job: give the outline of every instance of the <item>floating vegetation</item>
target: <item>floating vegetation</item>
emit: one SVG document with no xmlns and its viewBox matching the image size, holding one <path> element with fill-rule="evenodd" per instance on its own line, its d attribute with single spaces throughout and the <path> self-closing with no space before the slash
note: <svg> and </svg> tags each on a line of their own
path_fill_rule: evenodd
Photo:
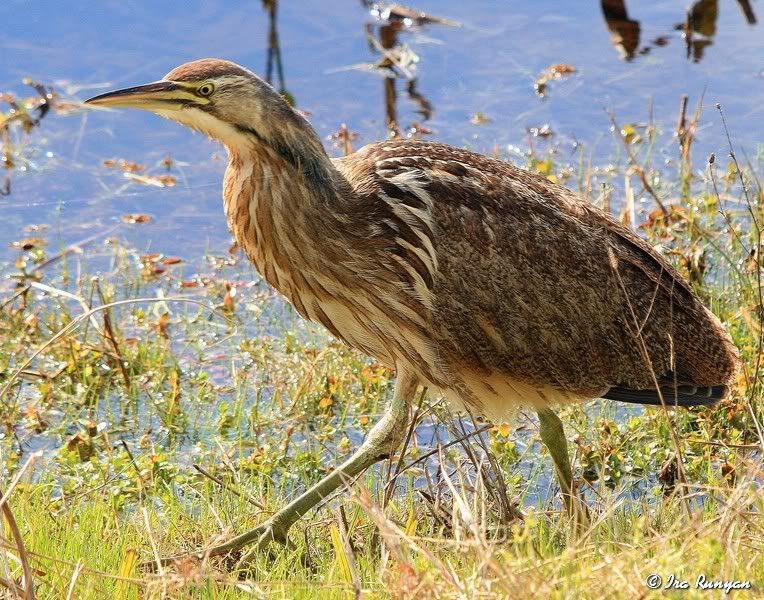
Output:
<svg viewBox="0 0 764 600">
<path fill-rule="evenodd" d="M 534 88 L 538 96 L 542 99 L 546 97 L 548 85 L 549 81 L 554 81 L 562 79 L 576 72 L 576 68 L 571 65 L 565 64 L 555 64 L 546 68 L 537 78 L 534 83 Z"/>
<path fill-rule="evenodd" d="M 490 117 L 481 112 L 477 112 L 471 117 L 470 122 L 475 125 L 480 125 L 489 123 L 493 120 Z"/>
<path fill-rule="evenodd" d="M 462 24 L 452 20 L 428 14 L 424 12 L 395 3 L 391 4 L 380 2 L 371 2 L 367 0 L 363 0 L 371 15 L 378 20 L 389 24 L 394 23 L 401 27 L 407 28 L 432 24 L 457 27 Z"/>
<path fill-rule="evenodd" d="M 54 90 L 30 79 L 25 79 L 24 84 L 30 87 L 35 91 L 36 95 L 19 99 L 9 92 L 0 92 L 0 106 L 6 105 L 4 112 L 0 112 L 0 162 L 7 171 L 19 167 L 23 145 L 20 138 L 29 134 L 38 126 L 51 109 L 61 112 L 71 110 L 72 104 L 61 102 Z M 0 195 L 10 195 L 10 175 L 6 175 L 0 188 Z"/>
</svg>

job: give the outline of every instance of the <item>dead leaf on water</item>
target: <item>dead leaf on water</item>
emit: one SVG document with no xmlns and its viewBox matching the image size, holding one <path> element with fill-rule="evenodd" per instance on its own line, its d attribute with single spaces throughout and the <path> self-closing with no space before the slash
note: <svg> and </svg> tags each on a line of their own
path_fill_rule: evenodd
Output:
<svg viewBox="0 0 764 600">
<path fill-rule="evenodd" d="M 164 261 L 165 257 L 157 251 L 152 254 L 144 254 L 140 256 L 142 268 L 141 272 L 145 278 L 150 280 L 163 274 L 167 270 L 161 265 L 168 264 L 175 264 L 173 263 L 165 263 Z M 176 257 L 169 257 L 171 261 Z M 178 262 L 181 262 L 178 257 Z"/>
<path fill-rule="evenodd" d="M 126 214 L 122 215 L 121 219 L 124 223 L 133 224 L 146 224 L 152 221 L 151 216 L 144 214 Z"/>
<path fill-rule="evenodd" d="M 527 130 L 533 137 L 544 138 L 550 137 L 554 135 L 554 132 L 548 124 L 545 124 L 539 127 L 532 127 Z"/>
<path fill-rule="evenodd" d="M 155 324 L 155 328 L 157 332 L 161 337 L 165 338 L 169 338 L 168 331 L 170 322 L 169 313 L 163 313 L 158 319 Z"/>
<path fill-rule="evenodd" d="M 432 129 L 418 122 L 413 122 L 406 130 L 406 137 L 410 138 L 414 138 L 418 137 L 422 135 L 429 135 L 433 133 Z"/>
<path fill-rule="evenodd" d="M 35 248 L 39 248 L 45 246 L 47 243 L 45 239 L 41 237 L 31 237 L 27 238 L 23 238 L 23 239 L 11 242 L 10 247 L 23 250 L 31 250 Z"/>
<path fill-rule="evenodd" d="M 163 274 L 166 270 L 160 263 L 163 257 L 161 253 L 155 253 L 151 254 L 139 256 L 143 267 L 142 268 L 141 272 L 145 280 L 151 280 Z"/>
<path fill-rule="evenodd" d="M 162 183 L 165 187 L 171 187 L 176 186 L 177 180 L 174 176 L 168 175 L 157 176 L 157 180 Z"/>
<path fill-rule="evenodd" d="M 406 28 L 415 25 L 436 24 L 450 26 L 460 26 L 461 24 L 456 21 L 432 15 L 426 13 L 400 4 L 392 4 L 388 5 L 382 2 L 371 4 L 370 10 L 370 14 L 374 17 L 380 20 L 389 22 L 394 21 L 400 21 Z"/>
<path fill-rule="evenodd" d="M 172 187 L 176 185 L 177 181 L 175 177 L 171 175 L 150 176 L 146 175 L 139 175 L 129 172 L 125 172 L 125 176 L 138 183 L 160 187 Z"/>
<path fill-rule="evenodd" d="M 137 173 L 145 171 L 145 166 L 138 163 L 121 159 L 106 159 L 101 162 L 106 168 L 118 168 L 126 173 Z"/>
<path fill-rule="evenodd" d="M 89 436 L 87 436 L 81 433 L 77 433 L 71 437 L 66 442 L 66 448 L 71 452 L 76 452 L 79 456 L 80 460 L 83 462 L 90 460 L 95 453 L 95 449 L 92 441 Z"/>
<path fill-rule="evenodd" d="M 540 97 L 545 97 L 548 83 L 554 80 L 558 80 L 578 71 L 572 65 L 560 63 L 558 64 L 554 64 L 546 68 L 536 80 L 534 84 L 534 88 Z"/>
<path fill-rule="evenodd" d="M 478 111 L 471 117 L 470 122 L 475 125 L 478 125 L 488 123 L 493 120 L 488 116 L 483 113 Z"/>
<path fill-rule="evenodd" d="M 230 283 L 225 283 L 226 292 L 223 301 L 223 310 L 229 313 L 233 313 L 235 309 L 235 303 L 234 299 L 237 294 L 237 289 Z"/>
<path fill-rule="evenodd" d="M 578 70 L 571 65 L 559 63 L 552 65 L 546 69 L 544 73 L 548 79 L 558 79 L 564 76 L 574 73 Z"/>
<path fill-rule="evenodd" d="M 49 224 L 31 224 L 24 227 L 24 231 L 31 233 L 44 231 L 49 228 Z"/>
<path fill-rule="evenodd" d="M 144 278 L 148 281 L 152 280 L 160 276 L 165 273 L 166 269 L 157 265 L 153 263 L 145 263 L 141 272 Z"/>
</svg>

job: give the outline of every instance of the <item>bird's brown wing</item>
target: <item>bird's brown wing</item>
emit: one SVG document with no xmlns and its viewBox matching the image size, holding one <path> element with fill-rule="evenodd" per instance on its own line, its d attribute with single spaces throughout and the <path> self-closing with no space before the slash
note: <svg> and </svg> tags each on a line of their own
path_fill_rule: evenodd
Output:
<svg viewBox="0 0 764 600">
<path fill-rule="evenodd" d="M 485 373 L 499 372 L 513 379 L 594 395 L 613 387 L 631 393 L 645 390 L 655 395 L 655 380 L 693 386 L 712 386 L 726 383 L 736 368 L 735 348 L 719 323 L 666 260 L 638 236 L 601 211 L 585 203 L 569 190 L 507 163 L 444 145 L 420 142 L 386 142 L 367 147 L 358 154 L 367 166 L 371 164 L 377 186 L 387 186 L 387 202 L 413 195 L 426 207 L 437 263 L 431 287 L 433 302 L 430 332 L 442 359 L 457 367 Z"/>
</svg>

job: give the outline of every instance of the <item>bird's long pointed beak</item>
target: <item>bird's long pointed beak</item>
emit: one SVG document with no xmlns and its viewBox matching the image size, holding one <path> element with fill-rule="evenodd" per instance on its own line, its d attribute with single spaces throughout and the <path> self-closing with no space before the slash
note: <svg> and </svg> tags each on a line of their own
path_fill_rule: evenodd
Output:
<svg viewBox="0 0 764 600">
<path fill-rule="evenodd" d="M 105 93 L 86 100 L 86 104 L 102 107 L 115 108 L 132 108 L 148 110 L 178 110 L 190 104 L 206 104 L 206 99 L 200 97 L 176 82 L 163 80 L 143 85 L 118 90 Z"/>
</svg>

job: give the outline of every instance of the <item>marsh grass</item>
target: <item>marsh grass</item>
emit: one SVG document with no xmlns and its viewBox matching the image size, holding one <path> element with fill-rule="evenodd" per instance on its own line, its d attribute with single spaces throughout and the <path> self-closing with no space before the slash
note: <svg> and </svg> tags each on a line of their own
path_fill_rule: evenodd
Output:
<svg viewBox="0 0 764 600">
<path fill-rule="evenodd" d="M 420 403 L 404 453 L 372 470 L 299 522 L 290 535 L 293 545 L 259 557 L 247 572 L 231 572 L 227 561 L 179 561 L 174 568 L 151 573 L 139 564 L 208 547 L 256 524 L 356 448 L 391 394 L 391 373 L 295 317 L 236 255 L 209 253 L 201 263 L 156 265 L 162 257 L 147 257 L 116 238 L 98 239 L 82 252 L 35 243 L 7 268 L 0 313 L 1 458 L 7 499 L 26 547 L 23 552 L 6 524 L 0 570 L 8 594 L 23 597 L 22 558 L 30 563 L 37 598 L 271 597 L 300 598 L 403 597 L 486 598 L 523 597 L 645 597 L 656 594 L 644 584 L 651 573 L 690 581 L 685 597 L 708 597 L 708 591 L 694 589 L 697 578 L 750 581 L 755 595 L 764 587 L 762 466 L 762 355 L 761 248 L 762 196 L 756 160 L 716 157 L 694 166 L 690 149 L 700 112 L 679 120 L 675 163 L 653 167 L 656 126 L 617 125 L 614 130 L 616 159 L 612 168 L 596 170 L 582 150 L 577 166 L 561 164 L 553 148 L 540 145 L 524 156 L 528 167 L 583 192 L 588 200 L 620 212 L 620 218 L 663 249 L 732 332 L 745 363 L 731 398 L 717 408 L 670 412 L 659 409 L 619 408 L 605 402 L 563 410 L 577 474 L 594 517 L 590 532 L 574 537 L 560 504 L 534 420 L 524 415 L 513 425 L 456 420 L 441 403 Z M 615 187 L 626 199 L 617 209 L 610 205 L 615 192 L 596 193 L 598 180 Z M 36 462 L 21 472 L 31 454 Z"/>
</svg>

